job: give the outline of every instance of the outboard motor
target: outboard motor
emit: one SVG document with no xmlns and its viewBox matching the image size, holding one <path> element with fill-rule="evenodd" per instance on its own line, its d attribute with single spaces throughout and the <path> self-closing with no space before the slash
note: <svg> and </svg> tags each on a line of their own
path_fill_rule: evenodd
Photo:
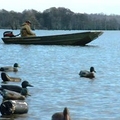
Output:
<svg viewBox="0 0 120 120">
<path fill-rule="evenodd" d="M 0 106 L 0 111 L 2 115 L 6 115 L 17 114 L 23 114 L 28 112 L 28 106 L 26 102 L 22 100 L 5 100 L 5 102 L 4 100 Z"/>
<path fill-rule="evenodd" d="M 3 37 L 15 37 L 15 36 L 12 31 L 6 31 L 3 33 Z"/>
</svg>

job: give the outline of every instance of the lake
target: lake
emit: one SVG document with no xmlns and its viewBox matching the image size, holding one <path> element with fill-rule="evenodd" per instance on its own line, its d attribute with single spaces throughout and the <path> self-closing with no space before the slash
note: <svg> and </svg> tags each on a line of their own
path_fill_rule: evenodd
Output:
<svg viewBox="0 0 120 120">
<path fill-rule="evenodd" d="M 29 81 L 34 87 L 28 88 L 29 92 L 31 95 L 26 98 L 26 101 L 28 104 L 29 109 L 27 114 L 10 116 L 3 118 L 1 117 L 0 119 L 9 120 L 7 119 L 14 120 L 51 120 L 52 113 L 63 111 L 64 107 L 68 107 L 72 120 L 119 120 L 120 118 L 120 65 L 120 31 L 104 31 L 104 33 L 98 38 L 90 43 L 86 46 L 59 46 L 51 45 L 53 46 L 35 45 L 8 45 L 3 43 L 1 39 L 0 44 L 0 66 L 12 65 L 17 62 L 21 66 L 16 74 L 11 72 L 7 73 L 10 76 L 19 77 L 23 80 Z M 80 70 L 84 69 L 89 70 L 90 66 L 94 66 L 95 70 L 96 70 L 95 79 L 92 80 L 87 78 L 82 78 L 78 75 Z M 79 32 L 77 31 L 59 31 L 35 30 L 34 32 L 38 35 L 44 35 L 65 33 L 72 32 Z M 9 82 L 6 84 L 15 84 L 20 86 L 21 82 Z M 0 30 L 1 38 L 5 30 Z M 19 30 L 13 31 L 15 34 L 19 34 Z M 1 102 L 3 98 L 0 96 Z M 1 79 L 1 84 L 3 84 L 2 81 Z"/>
</svg>

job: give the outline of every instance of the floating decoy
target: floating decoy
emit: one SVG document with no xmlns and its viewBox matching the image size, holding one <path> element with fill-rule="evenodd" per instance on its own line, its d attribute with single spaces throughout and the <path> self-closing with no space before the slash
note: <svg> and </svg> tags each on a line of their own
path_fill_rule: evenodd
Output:
<svg viewBox="0 0 120 120">
<path fill-rule="evenodd" d="M 2 115 L 6 115 L 17 114 L 23 114 L 28 112 L 28 104 L 23 100 L 6 100 L 2 102 L 0 106 L 0 111 Z"/>
<path fill-rule="evenodd" d="M 14 82 L 20 82 L 21 80 L 21 78 L 13 77 L 8 76 L 6 73 L 2 72 L 1 75 L 2 80 L 5 82 L 9 81 Z"/>
<path fill-rule="evenodd" d="M 1 85 L 2 88 L 5 89 L 13 91 L 20 93 L 25 96 L 28 95 L 29 95 L 27 87 L 34 87 L 27 81 L 23 81 L 21 85 L 22 87 L 15 85 Z"/>
<path fill-rule="evenodd" d="M 80 76 L 80 77 L 93 78 L 95 77 L 94 73 L 96 72 L 94 69 L 94 67 L 90 67 L 90 71 L 85 70 L 81 70 L 79 74 Z"/>
<path fill-rule="evenodd" d="M 25 100 L 25 96 L 24 96 L 19 93 L 12 91 L 1 88 L 0 89 L 0 93 L 3 98 L 3 102 L 5 100 Z"/>
<path fill-rule="evenodd" d="M 2 67 L 1 66 L 0 71 L 11 72 L 11 71 L 16 72 L 18 71 L 18 67 L 19 67 L 18 63 L 15 63 L 13 67 L 12 66 L 8 66 Z"/>
<path fill-rule="evenodd" d="M 69 112 L 67 107 L 65 107 L 63 111 L 64 112 L 58 112 L 53 114 L 52 116 L 52 120 L 71 120 Z"/>
</svg>

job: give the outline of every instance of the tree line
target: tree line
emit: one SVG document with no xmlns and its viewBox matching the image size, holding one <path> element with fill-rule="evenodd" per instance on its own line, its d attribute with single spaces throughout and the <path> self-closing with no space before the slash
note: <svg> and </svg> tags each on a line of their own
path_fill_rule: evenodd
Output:
<svg viewBox="0 0 120 120">
<path fill-rule="evenodd" d="M 67 9 L 62 7 L 56 8 L 57 7 L 54 7 L 47 9 L 42 12 L 37 11 L 32 9 L 30 10 L 25 10 L 22 12 L 9 11 L 5 10 L 4 9 L 0 10 L 0 29 L 20 29 L 21 26 L 24 21 L 29 20 L 32 22 L 32 29 L 37 29 L 56 30 L 119 30 L 120 28 L 120 15 L 107 15 L 102 13 L 96 14 L 77 13 L 72 12 L 70 9 Z"/>
</svg>

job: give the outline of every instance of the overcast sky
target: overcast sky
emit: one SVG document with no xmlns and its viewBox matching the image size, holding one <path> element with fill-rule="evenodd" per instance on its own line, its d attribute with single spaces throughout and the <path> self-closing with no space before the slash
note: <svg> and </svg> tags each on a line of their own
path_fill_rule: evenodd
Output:
<svg viewBox="0 0 120 120">
<path fill-rule="evenodd" d="M 87 14 L 94 13 L 103 13 L 108 15 L 113 14 L 115 14 L 120 15 L 120 0 L 0 0 L 0 9 L 4 9 L 8 11 L 10 11 L 12 10 L 16 12 L 21 12 L 25 10 L 25 9 L 27 10 L 32 9 L 36 10 L 40 12 L 42 12 L 47 9 L 53 7 L 62 7 L 67 8 L 76 13 L 89 13 Z"/>
</svg>

